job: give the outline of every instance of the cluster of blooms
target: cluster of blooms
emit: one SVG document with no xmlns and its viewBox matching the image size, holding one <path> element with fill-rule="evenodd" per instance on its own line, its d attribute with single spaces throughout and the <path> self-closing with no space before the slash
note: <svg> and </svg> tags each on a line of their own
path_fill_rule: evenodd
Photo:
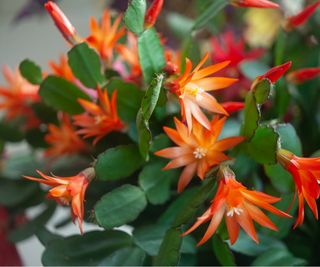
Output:
<svg viewBox="0 0 320 267">
<path fill-rule="evenodd" d="M 229 160 L 226 151 L 244 141 L 244 137 L 240 136 L 218 139 L 229 114 L 244 108 L 244 103 L 228 101 L 236 98 L 241 99 L 251 83 L 241 72 L 240 65 L 244 60 L 260 58 L 265 51 L 261 49 L 245 52 L 243 39 L 237 39 L 232 32 L 227 32 L 220 37 L 211 38 L 213 50 L 211 58 L 215 64 L 203 67 L 209 57 L 207 53 L 194 68 L 190 59 L 186 58 L 184 71 L 180 73 L 180 56 L 178 52 L 167 49 L 165 53 L 167 62 L 164 69 L 168 74 L 166 85 L 169 92 L 177 96 L 181 111 L 181 119 L 174 118 L 175 129 L 164 127 L 164 131 L 176 145 L 156 152 L 157 156 L 172 159 L 163 169 L 168 169 L 184 167 L 178 182 L 178 192 L 182 192 L 196 174 L 203 181 L 213 167 L 219 167 L 217 178 L 218 188 L 209 208 L 185 234 L 192 232 L 201 224 L 210 221 L 209 227 L 199 244 L 204 243 L 213 235 L 224 217 L 232 245 L 237 239 L 240 227 L 254 240 L 259 241 L 252 221 L 273 230 L 278 230 L 272 221 L 262 212 L 261 208 L 283 217 L 292 217 L 271 205 L 281 199 L 249 189 L 236 180 L 235 175 L 225 162 Z M 117 111 L 117 93 L 115 89 L 110 98 L 107 91 L 100 88 L 91 89 L 81 85 L 72 72 L 65 57 L 61 56 L 60 63 L 50 62 L 52 73 L 78 85 L 92 96 L 91 100 L 78 99 L 85 112 L 78 115 L 59 114 L 59 125 L 47 124 L 48 132 L 45 139 L 50 146 L 44 154 L 51 157 L 89 152 L 92 147 L 83 139 L 93 138 L 93 146 L 112 131 L 126 131 L 126 125 L 119 117 Z M 83 41 L 97 51 L 104 65 L 118 70 L 124 79 L 140 85 L 142 74 L 139 62 L 136 37 L 120 25 L 123 16 L 118 16 L 112 24 L 110 12 L 104 11 L 101 22 L 97 22 L 93 17 L 90 21 L 90 36 L 82 38 L 60 9 L 53 3 L 49 1 L 45 6 L 60 31 L 71 46 Z M 299 206 L 298 218 L 294 226 L 302 224 L 304 217 L 304 199 L 318 219 L 316 201 L 320 195 L 320 158 L 301 158 L 279 147 L 277 154 L 278 162 L 292 174 L 298 194 Z M 17 72 L 12 72 L 6 66 L 3 72 L 8 83 L 7 87 L 0 87 L 0 95 L 2 99 L 0 110 L 5 111 L 5 118 L 9 120 L 22 117 L 26 119 L 25 128 L 38 127 L 40 123 L 30 106 L 40 100 L 38 93 L 39 87 L 29 83 Z M 95 169 L 91 167 L 72 177 L 61 177 L 49 176 L 37 171 L 43 179 L 26 176 L 26 178 L 53 187 L 47 195 L 63 204 L 71 204 L 73 219 L 77 219 L 82 233 L 85 192 L 90 182 L 95 176 Z M 319 0 L 295 16 L 286 18 L 285 28 L 291 30 L 303 24 L 319 5 Z M 307 68 L 291 72 L 286 77 L 290 83 L 300 83 L 313 78 L 320 74 L 320 68 Z M 240 7 L 280 8 L 278 4 L 265 0 L 231 0 L 231 4 Z M 274 83 L 287 71 L 291 64 L 290 62 L 274 68 L 256 79 L 253 84 L 265 78 Z M 145 19 L 146 28 L 154 24 L 164 2 L 155 0 L 148 10 Z M 229 92 L 223 98 L 226 102 L 221 103 L 212 95 L 212 91 L 229 88 Z M 119 38 L 127 36 L 127 44 L 119 44 Z M 125 63 L 130 66 L 129 74 L 124 67 Z M 236 90 L 236 82 L 241 90 Z M 218 72 L 220 76 L 212 76 Z"/>
</svg>

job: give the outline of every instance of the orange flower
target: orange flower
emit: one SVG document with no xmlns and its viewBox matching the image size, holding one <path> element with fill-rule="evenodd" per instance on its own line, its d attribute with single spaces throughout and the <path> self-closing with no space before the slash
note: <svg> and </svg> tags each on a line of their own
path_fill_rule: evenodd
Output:
<svg viewBox="0 0 320 267">
<path fill-rule="evenodd" d="M 185 70 L 183 74 L 170 84 L 172 84 L 171 90 L 176 93 L 179 97 L 181 105 L 181 111 L 183 119 L 186 119 L 189 131 L 190 132 L 192 128 L 192 116 L 201 124 L 208 129 L 210 129 L 210 122 L 200 108 L 201 107 L 211 112 L 228 115 L 226 111 L 208 91 L 216 90 L 226 88 L 238 80 L 238 79 L 221 77 L 207 77 L 212 74 L 226 67 L 231 61 L 226 61 L 200 69 L 207 59 L 209 54 L 206 54 L 197 66 L 192 71 L 192 63 L 187 57 Z"/>
<path fill-rule="evenodd" d="M 125 33 L 125 27 L 118 28 L 123 16 L 118 16 L 111 26 L 111 17 L 109 11 L 105 10 L 103 14 L 100 26 L 96 20 L 92 17 L 90 18 L 90 22 L 91 34 L 87 37 L 87 41 L 92 47 L 96 49 L 104 60 L 111 61 L 113 56 L 113 49 L 116 43 Z"/>
<path fill-rule="evenodd" d="M 172 159 L 164 168 L 164 170 L 185 166 L 185 167 L 180 176 L 178 184 L 178 192 L 183 191 L 185 187 L 189 184 L 192 178 L 196 173 L 203 180 L 207 171 L 212 167 L 217 165 L 230 158 L 224 154 L 224 151 L 238 144 L 244 140 L 244 138 L 239 136 L 237 137 L 231 137 L 216 141 L 223 127 L 226 117 L 220 119 L 216 115 L 210 123 L 210 130 L 205 129 L 201 124 L 194 120 L 192 131 L 190 135 L 186 126 L 176 118 L 175 119 L 176 130 L 164 126 L 164 130 L 171 140 L 179 146 L 167 148 L 156 152 L 155 155 L 167 158 Z"/>
<path fill-rule="evenodd" d="M 40 100 L 40 98 L 38 94 L 39 86 L 33 85 L 23 78 L 18 69 L 14 72 L 7 66 L 3 66 L 3 74 L 8 84 L 7 86 L 3 87 L 0 86 L 0 97 L 2 98 L 2 102 L 0 102 L 0 110 L 5 110 L 5 118 L 8 120 L 14 119 L 19 117 L 23 117 L 27 119 L 26 128 L 31 128 L 39 126 L 39 121 L 29 105 Z"/>
<path fill-rule="evenodd" d="M 320 195 L 320 158 L 305 158 L 299 157 L 288 151 L 284 149 L 279 149 L 277 153 L 278 162 L 288 171 L 290 172 L 294 180 L 298 194 L 299 208 L 298 213 L 298 217 L 294 226 L 294 228 L 303 223 L 304 217 L 304 198 L 312 211 L 317 220 L 318 218 L 318 211 L 316 201 Z"/>
<path fill-rule="evenodd" d="M 96 145 L 102 138 L 108 134 L 113 131 L 118 131 L 122 130 L 124 126 L 117 113 L 117 106 L 116 101 L 117 95 L 117 91 L 114 91 L 110 102 L 107 90 L 102 91 L 98 87 L 98 95 L 99 105 L 86 100 L 80 99 L 78 101 L 86 111 L 86 113 L 74 116 L 74 124 L 82 128 L 76 133 L 83 134 L 85 138 L 95 137 L 93 141 L 93 145 Z"/>
<path fill-rule="evenodd" d="M 277 231 L 278 229 L 274 224 L 264 213 L 260 208 L 264 209 L 277 215 L 290 218 L 290 215 L 279 210 L 271 205 L 281 200 L 280 198 L 274 197 L 261 192 L 248 189 L 235 179 L 235 175 L 229 167 L 224 166 L 220 168 L 218 175 L 219 179 L 217 193 L 211 202 L 211 206 L 202 216 L 198 218 L 195 224 L 182 235 L 186 235 L 193 231 L 202 224 L 211 221 L 206 232 L 198 244 L 200 245 L 206 242 L 215 232 L 224 217 L 229 235 L 230 243 L 234 244 L 238 237 L 240 226 L 256 243 L 260 243 L 253 223 L 255 221 L 262 226 Z"/>
<path fill-rule="evenodd" d="M 76 31 L 74 27 L 69 20 L 61 10 L 54 2 L 50 1 L 48 1 L 48 2 L 44 4 L 44 6 L 49 13 L 53 20 L 56 26 L 59 30 L 66 40 L 68 42 L 72 45 L 74 45 L 81 41 L 79 37 L 77 36 Z"/>
<path fill-rule="evenodd" d="M 38 182 L 52 187 L 48 193 L 48 197 L 55 200 L 60 204 L 69 205 L 71 202 L 71 210 L 73 221 L 77 219 L 81 234 L 83 233 L 83 226 L 82 228 L 84 213 L 84 203 L 85 193 L 88 186 L 95 176 L 94 168 L 90 167 L 82 171 L 76 175 L 70 177 L 48 176 L 37 170 L 38 174 L 44 179 L 27 176 L 24 176 L 24 178 Z"/>
<path fill-rule="evenodd" d="M 49 124 L 48 127 L 49 133 L 45 137 L 45 141 L 52 146 L 46 150 L 45 153 L 46 156 L 59 157 L 57 156 L 65 155 L 78 154 L 76 153 L 88 151 L 88 147 L 84 141 L 77 135 L 74 128 L 71 123 L 70 119 L 67 115 L 63 115 L 59 127 L 53 124 Z"/>
<path fill-rule="evenodd" d="M 62 55 L 61 54 L 59 63 L 55 63 L 54 61 L 49 61 L 49 65 L 53 73 L 54 74 L 65 79 L 69 81 L 74 82 L 76 79 L 68 63 L 67 57 L 64 55 Z"/>
<path fill-rule="evenodd" d="M 135 81 L 140 79 L 142 73 L 139 60 L 138 53 L 137 39 L 133 33 L 129 32 L 128 31 L 127 38 L 128 44 L 127 46 L 120 44 L 116 45 L 116 49 L 122 59 L 131 66 L 131 70 L 129 79 Z"/>
</svg>

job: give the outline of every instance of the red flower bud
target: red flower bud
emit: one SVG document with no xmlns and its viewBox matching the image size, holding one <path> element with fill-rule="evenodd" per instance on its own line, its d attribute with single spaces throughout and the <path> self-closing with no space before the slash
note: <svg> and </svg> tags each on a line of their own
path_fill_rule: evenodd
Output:
<svg viewBox="0 0 320 267">
<path fill-rule="evenodd" d="M 221 105 L 230 115 L 230 113 L 238 111 L 243 109 L 245 105 L 244 104 L 243 102 L 235 102 L 229 101 L 231 102 L 227 102 L 221 103 Z"/>
<path fill-rule="evenodd" d="M 279 79 L 280 79 L 283 74 L 291 67 L 292 63 L 293 62 L 289 61 L 283 64 L 272 68 L 264 74 L 260 76 L 258 76 L 256 80 L 259 81 L 266 78 L 270 80 L 273 84 L 274 83 Z"/>
<path fill-rule="evenodd" d="M 288 17 L 285 21 L 285 25 L 284 26 L 287 31 L 289 31 L 301 25 L 306 22 L 306 21 L 316 10 L 320 5 L 320 1 L 318 1 L 308 6 L 299 13 L 296 15 Z"/>
<path fill-rule="evenodd" d="M 78 37 L 77 37 L 75 28 L 74 27 L 69 20 L 62 11 L 54 2 L 50 1 L 48 1 L 48 2 L 44 4 L 44 6 L 49 13 L 53 20 L 56 26 L 62 34 L 67 41 L 68 42 L 72 45 L 74 45 L 79 42 L 77 41 Z"/>
<path fill-rule="evenodd" d="M 165 66 L 164 69 L 164 70 L 168 75 L 172 75 L 177 73 L 179 69 L 179 67 L 177 65 L 170 61 L 168 61 Z"/>
<path fill-rule="evenodd" d="M 161 11 L 163 4 L 164 0 L 154 0 L 149 8 L 146 13 L 145 18 L 145 27 L 149 28 L 153 26 L 155 23 Z"/>
<path fill-rule="evenodd" d="M 300 84 L 308 80 L 315 78 L 320 75 L 320 67 L 316 67 L 318 68 L 306 68 L 294 71 L 289 73 L 286 77 L 286 79 L 290 82 L 294 84 Z"/>
<path fill-rule="evenodd" d="M 249 8 L 247 7 L 260 8 L 279 8 L 279 5 L 276 3 L 266 0 L 231 0 L 231 4 L 238 7 L 242 7 Z"/>
</svg>

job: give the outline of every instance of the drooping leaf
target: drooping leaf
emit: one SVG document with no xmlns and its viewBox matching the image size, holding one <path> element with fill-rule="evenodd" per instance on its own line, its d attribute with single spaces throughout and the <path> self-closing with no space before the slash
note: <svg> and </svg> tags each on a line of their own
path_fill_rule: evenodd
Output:
<svg viewBox="0 0 320 267">
<path fill-rule="evenodd" d="M 139 109 L 141 105 L 141 101 L 143 97 L 144 93 L 134 84 L 125 82 L 119 79 L 111 79 L 107 86 L 108 92 L 113 93 L 117 89 L 117 105 L 118 113 L 121 119 L 128 122 L 135 120 Z"/>
<path fill-rule="evenodd" d="M 134 247 L 126 247 L 115 251 L 107 257 L 102 260 L 99 264 L 98 266 L 143 266 L 143 264 L 145 257 L 146 256 L 144 251 L 137 247 L 133 246 Z"/>
<path fill-rule="evenodd" d="M 180 228 L 170 228 L 166 233 L 164 238 L 161 244 L 159 252 L 155 260 L 154 265 L 155 266 L 177 266 L 179 262 L 180 256 L 180 250 L 182 242 L 182 239 L 181 232 Z"/>
<path fill-rule="evenodd" d="M 228 1 L 224 0 L 217 0 L 210 2 L 210 3 L 207 7 L 203 13 L 198 16 L 192 28 L 194 31 L 203 27 L 212 19 L 224 8 L 228 5 Z"/>
<path fill-rule="evenodd" d="M 217 259 L 222 266 L 235 266 L 235 260 L 233 254 L 230 249 L 227 243 L 226 243 L 221 239 L 219 235 L 215 234 L 212 239 L 213 245 L 213 250 Z"/>
<path fill-rule="evenodd" d="M 124 18 L 124 22 L 128 30 L 138 35 L 142 33 L 144 29 L 144 21 L 146 9 L 146 1 L 144 0 L 131 0 L 125 13 Z"/>
<path fill-rule="evenodd" d="M 103 153 L 99 155 L 95 166 L 96 174 L 97 178 L 103 180 L 115 180 L 127 177 L 139 169 L 143 165 L 143 160 L 140 155 L 137 145 L 130 144 L 132 145 L 123 145 L 108 149 Z"/>
<path fill-rule="evenodd" d="M 28 81 L 33 84 L 37 85 L 41 83 L 42 81 L 42 73 L 41 68 L 32 61 L 28 59 L 25 59 L 20 63 L 19 68 L 21 75 Z"/>
<path fill-rule="evenodd" d="M 143 115 L 141 109 L 138 112 L 136 120 L 136 126 L 137 130 L 139 147 L 139 151 L 141 155 L 146 161 L 149 160 L 149 151 L 152 140 L 152 135 L 151 130 L 150 130 L 148 121 L 146 121 L 143 117 Z"/>
<path fill-rule="evenodd" d="M 17 228 L 13 230 L 9 233 L 9 239 L 13 242 L 19 242 L 26 239 L 35 234 L 38 229 L 46 224 L 46 223 L 52 216 L 55 210 L 56 206 L 54 202 L 48 202 L 48 204 L 44 211 L 42 212 L 37 216 L 33 219 L 21 225 Z"/>
<path fill-rule="evenodd" d="M 156 224 L 151 224 L 153 225 L 142 226 L 134 229 L 133 233 L 134 243 L 146 252 L 149 256 L 156 256 L 158 253 L 162 242 L 165 236 L 166 232 L 169 228 L 167 224 Z M 196 250 L 195 251 L 196 242 L 193 237 L 189 236 L 184 236 L 181 247 L 181 253 L 191 254 L 195 254 Z"/>
<path fill-rule="evenodd" d="M 96 266 L 107 257 L 115 251 L 122 248 L 132 246 L 132 238 L 124 232 L 113 230 L 108 231 L 96 231 L 88 232 L 82 235 L 75 235 L 67 237 L 62 240 L 57 239 L 49 243 L 42 255 L 42 262 L 44 266 L 51 266 L 55 265 L 66 266 L 74 266 L 81 265 Z"/>
<path fill-rule="evenodd" d="M 71 68 L 73 73 L 81 82 L 84 86 L 91 88 L 96 88 L 97 84 L 101 86 L 104 82 L 104 78 L 101 72 L 101 66 L 100 59 L 97 53 L 93 49 L 89 47 L 87 43 L 82 43 L 73 47 L 68 53 L 68 62 Z"/>
<path fill-rule="evenodd" d="M 170 195 L 170 188 L 171 180 L 178 176 L 177 172 L 174 170 L 169 170 L 165 171 L 161 170 L 163 166 L 163 161 L 157 161 L 149 164 L 145 166 L 139 175 L 139 184 L 141 188 L 145 191 L 147 198 L 151 204 L 156 205 L 165 203 L 169 199 Z"/>
<path fill-rule="evenodd" d="M 143 98 L 141 103 L 141 107 L 138 112 L 136 122 L 139 140 L 139 149 L 142 156 L 145 160 L 149 160 L 149 151 L 151 143 L 152 138 L 152 134 L 149 128 L 149 120 L 157 104 L 159 97 L 162 85 L 164 79 L 164 75 L 160 74 L 154 79 L 152 81 L 148 89 Z"/>
<path fill-rule="evenodd" d="M 44 226 L 43 227 L 39 227 L 36 231 L 35 234 L 43 246 L 48 246 L 49 243 L 55 240 L 59 239 L 63 239 L 63 236 L 56 234 L 55 234 L 51 232 Z"/>
<path fill-rule="evenodd" d="M 70 114 L 77 114 L 83 112 L 83 107 L 79 104 L 78 99 L 83 99 L 90 100 L 89 96 L 85 93 L 82 90 L 72 83 L 61 78 L 56 76 L 48 76 L 41 84 L 39 93 L 42 98 L 46 104 L 52 107 L 57 110 L 66 112 Z"/>
<path fill-rule="evenodd" d="M 134 243 L 142 249 L 149 255 L 151 256 L 155 256 L 158 254 L 160 246 L 166 231 L 168 227 L 158 224 L 152 224 L 154 225 L 150 225 L 138 227 L 134 229 L 133 234 Z"/>
<path fill-rule="evenodd" d="M 101 200 L 98 201 L 94 208 L 96 220 L 97 220 L 98 224 L 107 229 L 111 229 L 114 227 L 118 227 L 130 222 L 136 219 L 141 212 L 143 211 L 147 204 L 146 198 L 144 192 L 138 187 L 131 185 L 127 184 L 115 189 L 112 191 L 104 195 Z"/>
<path fill-rule="evenodd" d="M 159 38 L 155 30 L 151 28 L 141 34 L 138 40 L 138 47 L 140 64 L 142 69 L 144 80 L 148 85 L 154 77 L 159 74 L 165 65 L 164 51 Z"/>
<path fill-rule="evenodd" d="M 305 266 L 307 263 L 305 259 L 295 257 L 292 253 L 289 252 L 287 248 L 283 248 L 281 249 L 277 248 L 273 248 L 273 249 L 267 251 L 260 255 L 252 262 L 251 266 Z"/>
<path fill-rule="evenodd" d="M 239 253 L 250 256 L 255 256 L 260 255 L 260 254 L 273 248 L 282 249 L 280 248 L 285 248 L 285 245 L 280 241 L 274 238 L 259 234 L 259 244 L 255 243 L 248 235 L 241 231 L 238 238 L 236 242 L 232 245 L 230 245 L 231 250 L 232 250 Z"/>
</svg>

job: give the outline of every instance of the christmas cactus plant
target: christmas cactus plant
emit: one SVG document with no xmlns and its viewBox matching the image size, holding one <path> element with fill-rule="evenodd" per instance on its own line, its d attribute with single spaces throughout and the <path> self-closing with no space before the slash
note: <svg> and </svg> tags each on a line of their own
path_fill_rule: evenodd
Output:
<svg viewBox="0 0 320 267">
<path fill-rule="evenodd" d="M 5 215 L 5 223 L 0 225 L 0 237 L 17 243 L 35 234 L 45 248 L 42 257 L 43 265 L 129 265 L 133 266 L 222 265 L 318 265 L 319 233 L 317 201 L 320 195 L 320 163 L 319 94 L 319 31 L 320 17 L 317 11 L 320 1 L 310 1 L 298 10 L 292 10 L 290 1 L 240 0 L 190 1 L 194 13 L 188 16 L 172 11 L 173 1 L 130 0 L 124 13 L 105 9 L 100 20 L 91 17 L 89 24 L 90 34 L 84 37 L 54 2 L 48 1 L 43 5 L 70 48 L 69 53 L 49 62 L 49 70 L 44 70 L 30 59 L 25 59 L 15 71 L 4 65 L 3 74 L 6 82 L 0 86 L 0 109 L 3 115 L 0 124 L 1 163 L 0 168 L 0 207 Z M 79 229 L 79 235 L 61 236 L 45 226 L 59 205 L 70 208 L 70 216 L 61 219 L 60 226 L 72 221 Z M 7 143 L 24 141 L 30 146 L 27 154 L 5 152 Z M 41 205 L 42 212 L 30 219 L 25 213 L 28 208 Z M 97 230 L 86 230 L 88 224 L 95 224 Z M 16 265 L 21 263 L 18 256 L 14 256 Z"/>
</svg>

